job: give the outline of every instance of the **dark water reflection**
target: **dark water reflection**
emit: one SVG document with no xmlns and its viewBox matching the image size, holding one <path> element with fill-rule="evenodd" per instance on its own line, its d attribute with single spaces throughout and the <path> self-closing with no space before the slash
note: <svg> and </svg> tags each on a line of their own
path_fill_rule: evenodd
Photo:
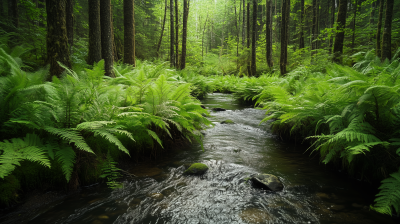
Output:
<svg viewBox="0 0 400 224">
<path fill-rule="evenodd" d="M 32 223 L 139 223 L 230 223 L 389 223 L 393 223 L 390 218 L 369 211 L 368 207 L 374 195 L 359 182 L 348 180 L 324 168 L 318 161 L 295 151 L 296 146 L 281 144 L 269 131 L 268 124 L 258 125 L 265 115 L 263 111 L 242 106 L 225 94 L 212 94 L 202 102 L 208 107 L 221 107 L 229 110 L 212 113 L 215 127 L 205 130 L 204 153 L 197 144 L 191 149 L 183 151 L 155 164 L 138 167 L 131 171 L 136 174 L 144 174 L 139 177 L 124 181 L 124 189 L 112 190 L 97 185 L 83 190 L 80 195 L 69 198 L 61 203 L 49 208 L 30 222 Z M 254 173 L 270 173 L 279 176 L 285 185 L 284 192 L 274 193 L 254 188 L 244 179 Z M 209 166 L 209 171 L 204 176 L 182 176 L 186 163 L 203 162 Z M 233 120 L 236 124 L 220 124 L 220 122 L 227 119 Z"/>
</svg>

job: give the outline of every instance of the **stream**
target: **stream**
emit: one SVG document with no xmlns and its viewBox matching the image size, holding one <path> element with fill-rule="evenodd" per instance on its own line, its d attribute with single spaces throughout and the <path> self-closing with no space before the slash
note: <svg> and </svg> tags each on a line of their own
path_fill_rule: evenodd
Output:
<svg viewBox="0 0 400 224">
<path fill-rule="evenodd" d="M 103 183 L 86 187 L 78 194 L 73 195 L 44 209 L 28 223 L 81 223 L 104 224 L 111 223 L 120 224 L 131 223 L 160 224 L 164 223 L 181 224 L 214 223 L 218 224 L 261 223 L 353 223 L 367 224 L 380 223 L 394 223 L 390 217 L 378 214 L 368 210 L 375 192 L 368 187 L 366 183 L 350 179 L 336 171 L 331 171 L 319 162 L 318 156 L 302 154 L 303 146 L 282 143 L 269 131 L 269 123 L 258 125 L 265 116 L 265 111 L 241 105 L 228 94 L 215 93 L 209 95 L 202 102 L 208 108 L 219 107 L 227 109 L 227 111 L 211 112 L 211 119 L 215 126 L 204 131 L 204 152 L 197 143 L 166 156 L 154 162 L 134 167 L 130 172 L 137 176 L 125 180 L 123 189 L 110 190 Z M 285 187 L 283 191 L 276 193 L 255 188 L 245 178 L 254 173 L 267 173 L 279 176 Z M 183 176 L 185 165 L 196 162 L 206 163 L 210 169 L 203 176 Z M 226 119 L 232 120 L 236 124 L 219 124 Z"/>
</svg>

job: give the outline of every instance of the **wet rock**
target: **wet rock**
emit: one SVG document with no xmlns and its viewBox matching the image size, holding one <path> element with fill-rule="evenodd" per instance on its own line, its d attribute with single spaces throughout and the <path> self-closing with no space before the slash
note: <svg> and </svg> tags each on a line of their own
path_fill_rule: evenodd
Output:
<svg viewBox="0 0 400 224">
<path fill-rule="evenodd" d="M 335 204 L 336 205 L 331 205 L 330 209 L 333 210 L 338 211 L 342 210 L 346 208 L 347 207 L 343 205 L 339 205 Z"/>
<path fill-rule="evenodd" d="M 228 119 L 229 120 L 222 121 L 221 124 L 235 124 L 233 121 Z"/>
<path fill-rule="evenodd" d="M 151 194 L 148 196 L 156 200 L 162 200 L 164 197 L 164 195 L 160 193 L 155 193 Z"/>
<path fill-rule="evenodd" d="M 254 208 L 247 208 L 241 212 L 240 216 L 244 222 L 245 221 L 247 223 L 263 223 L 267 222 L 272 219 L 271 218 L 270 214 L 267 213 L 267 212 L 260 209 Z"/>
<path fill-rule="evenodd" d="M 184 173 L 185 174 L 190 174 L 199 175 L 203 174 L 209 169 L 207 165 L 200 163 L 195 163 L 191 165 Z"/>
<path fill-rule="evenodd" d="M 284 187 L 282 183 L 279 179 L 279 178 L 273 175 L 269 174 L 260 174 L 252 177 L 252 181 L 261 186 L 273 191 L 279 191 L 283 190 L 283 186 Z"/>
<path fill-rule="evenodd" d="M 226 109 L 220 108 L 212 108 L 212 111 L 216 111 L 214 112 L 221 111 L 226 111 Z"/>
</svg>

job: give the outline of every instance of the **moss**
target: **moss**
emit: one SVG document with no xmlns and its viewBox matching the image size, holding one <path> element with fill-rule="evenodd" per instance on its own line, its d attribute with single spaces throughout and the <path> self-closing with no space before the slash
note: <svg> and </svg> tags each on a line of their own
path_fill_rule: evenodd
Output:
<svg viewBox="0 0 400 224">
<path fill-rule="evenodd" d="M 207 165 L 200 163 L 195 163 L 191 165 L 184 173 L 185 174 L 203 174 L 209 169 Z"/>
<path fill-rule="evenodd" d="M 10 176 L 5 177 L 4 180 L 0 180 L 0 203 L 9 206 L 9 205 L 11 202 L 15 202 L 18 197 L 18 190 L 21 188 L 20 183 L 17 178 L 13 175 L 8 175 Z"/>
<path fill-rule="evenodd" d="M 224 120 L 226 121 L 222 121 L 221 124 L 236 124 L 231 120 Z"/>
</svg>

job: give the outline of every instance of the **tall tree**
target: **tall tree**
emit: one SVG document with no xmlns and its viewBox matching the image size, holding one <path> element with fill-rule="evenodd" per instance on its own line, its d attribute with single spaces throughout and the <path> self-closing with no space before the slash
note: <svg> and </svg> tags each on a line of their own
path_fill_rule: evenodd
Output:
<svg viewBox="0 0 400 224">
<path fill-rule="evenodd" d="M 178 0 L 175 0 L 175 35 L 175 55 L 176 55 L 175 58 L 176 60 L 175 65 L 178 69 L 179 67 L 179 4 Z"/>
<path fill-rule="evenodd" d="M 290 4 L 290 0 L 282 0 L 281 21 L 281 33 L 280 37 L 281 41 L 281 48 L 280 63 L 280 67 L 281 75 L 285 75 L 287 72 L 287 67 L 286 69 L 287 63 L 287 53 L 288 39 L 287 37 L 288 33 L 288 29 Z"/>
<path fill-rule="evenodd" d="M 183 17 L 183 21 L 182 40 L 182 51 L 180 63 L 180 69 L 185 69 L 186 63 L 186 57 L 187 39 L 187 26 L 188 18 L 189 14 L 190 0 L 184 0 Z"/>
<path fill-rule="evenodd" d="M 300 0 L 300 6 L 301 10 L 300 15 L 300 29 L 299 40 L 300 38 L 299 48 L 301 49 L 305 47 L 304 42 L 304 0 Z"/>
<path fill-rule="evenodd" d="M 354 9 L 353 15 L 353 19 L 352 23 L 353 27 L 351 28 L 353 28 L 352 41 L 352 49 L 354 49 L 355 45 L 355 40 L 356 24 L 356 20 L 358 8 L 358 0 L 355 0 Z"/>
<path fill-rule="evenodd" d="M 256 43 L 257 25 L 257 7 L 258 5 L 257 0 L 253 0 L 253 9 L 252 28 L 252 42 L 251 61 L 251 75 L 254 76 L 256 75 Z"/>
<path fill-rule="evenodd" d="M 317 35 L 317 13 L 318 7 L 317 0 L 313 0 L 312 3 L 313 4 L 312 7 L 313 13 L 312 22 L 312 26 L 311 43 L 311 55 L 314 55 L 316 53 L 317 45 L 317 39 L 316 41 Z"/>
<path fill-rule="evenodd" d="M 19 26 L 19 21 L 18 4 L 18 0 L 8 0 L 8 16 L 12 23 L 14 27 L 18 28 Z"/>
<path fill-rule="evenodd" d="M 100 0 L 88 0 L 89 10 L 88 9 L 89 21 L 89 47 L 88 60 L 88 64 L 93 65 L 93 64 L 98 62 L 102 59 L 101 48 L 101 38 L 100 17 Z"/>
<path fill-rule="evenodd" d="M 273 64 L 272 57 L 272 0 L 266 0 L 266 55 L 267 63 L 270 69 L 272 69 Z"/>
<path fill-rule="evenodd" d="M 377 29 L 376 40 L 376 55 L 379 57 L 381 57 L 381 35 L 382 19 L 383 15 L 384 1 L 386 0 L 380 0 L 379 12 L 378 19 Z"/>
<path fill-rule="evenodd" d="M 58 63 L 59 62 L 63 64 L 68 67 L 71 67 L 69 52 L 66 25 L 66 4 L 65 0 L 46 0 L 47 24 L 47 59 L 50 66 L 50 75 L 53 76 L 54 75 L 60 77 L 60 76 L 64 70 Z"/>
<path fill-rule="evenodd" d="M 382 40 L 382 52 L 381 59 L 383 60 L 387 59 L 391 60 L 392 58 L 391 49 L 391 45 L 392 25 L 392 21 L 394 4 L 394 0 L 387 0 L 386 5 L 385 22 Z"/>
<path fill-rule="evenodd" d="M 347 0 L 339 0 L 339 4 L 337 20 L 337 24 L 335 40 L 334 45 L 334 61 L 336 62 L 340 62 L 341 55 L 343 52 L 343 46 L 345 31 L 344 31 L 346 23 L 347 5 Z"/>
<path fill-rule="evenodd" d="M 115 77 L 114 75 L 113 68 L 113 46 L 112 29 L 111 20 L 112 22 L 111 13 L 111 0 L 100 0 L 100 10 L 101 32 L 101 45 L 102 54 L 105 64 L 105 74 L 106 76 Z"/>
<path fill-rule="evenodd" d="M 175 67 L 175 59 L 174 42 L 175 41 L 174 34 L 174 0 L 170 0 L 170 61 L 171 67 Z"/>
<path fill-rule="evenodd" d="M 331 0 L 330 15 L 330 28 L 333 28 L 334 27 L 335 19 L 335 0 Z M 332 52 L 333 42 L 333 35 L 329 40 L 329 50 L 330 54 Z"/>
<path fill-rule="evenodd" d="M 370 14 L 369 25 L 371 29 L 374 24 L 375 11 L 376 3 L 377 2 L 374 2 L 376 1 L 372 2 L 371 6 L 371 10 Z M 369 39 L 370 44 L 372 41 L 372 34 Z"/>
<path fill-rule="evenodd" d="M 129 64 L 135 66 L 135 29 L 134 8 L 134 0 L 124 0 L 124 63 Z"/>
<path fill-rule="evenodd" d="M 74 41 L 74 34 L 73 29 L 74 31 L 74 17 L 73 12 L 74 8 L 74 4 L 73 0 L 66 0 L 66 24 L 68 41 L 70 52 L 71 54 L 72 52 L 72 48 Z"/>
<path fill-rule="evenodd" d="M 243 20 L 242 35 L 242 44 L 244 48 L 245 45 L 245 41 L 246 37 L 245 39 L 246 25 L 246 21 L 245 21 L 246 19 L 245 0 L 241 0 L 244 2 L 242 2 L 243 8 Z"/>
<path fill-rule="evenodd" d="M 247 3 L 247 28 L 246 26 L 247 30 L 247 49 L 250 50 L 250 3 Z M 251 71 L 250 60 L 248 60 L 247 65 L 247 71 L 249 76 L 251 76 Z"/>
<path fill-rule="evenodd" d="M 162 41 L 164 32 L 166 19 L 167 11 L 167 4 L 168 6 L 167 0 L 165 0 L 165 3 L 164 16 L 162 24 L 161 33 L 159 41 L 157 45 L 157 57 L 160 57 L 159 51 L 160 51 Z M 204 31 L 203 34 L 204 36 Z"/>
</svg>

